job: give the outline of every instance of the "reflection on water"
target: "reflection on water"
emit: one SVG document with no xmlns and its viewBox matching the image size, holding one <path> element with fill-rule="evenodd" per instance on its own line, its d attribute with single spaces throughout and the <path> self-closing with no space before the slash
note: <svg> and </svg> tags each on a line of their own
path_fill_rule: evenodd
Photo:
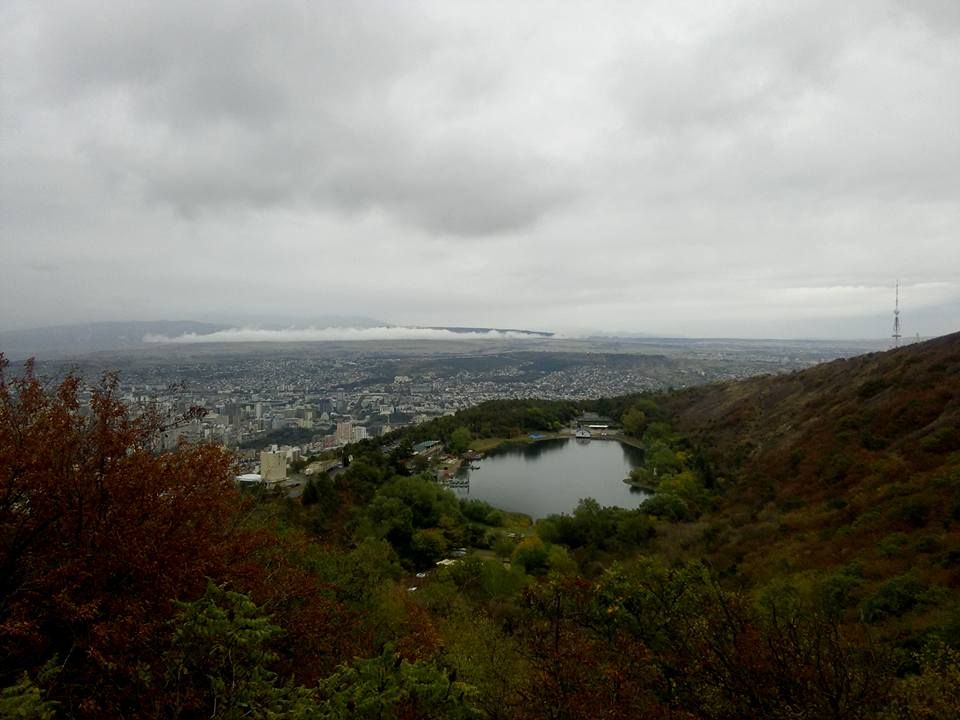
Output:
<svg viewBox="0 0 960 720">
<path fill-rule="evenodd" d="M 553 513 L 571 512 L 582 498 L 593 497 L 602 505 L 636 508 L 649 494 L 629 486 L 622 481 L 642 461 L 642 450 L 613 441 L 576 441 L 569 439 L 551 439 L 524 445 L 503 447 L 489 454 L 475 471 L 465 467 L 458 478 L 469 480 L 468 487 L 453 488 L 459 496 L 481 499 L 506 510 L 527 513 L 537 519 Z"/>
</svg>

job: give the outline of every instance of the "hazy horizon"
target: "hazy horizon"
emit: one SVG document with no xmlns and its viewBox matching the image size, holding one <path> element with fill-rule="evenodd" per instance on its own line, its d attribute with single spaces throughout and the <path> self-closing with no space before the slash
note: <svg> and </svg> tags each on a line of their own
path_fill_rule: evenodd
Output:
<svg viewBox="0 0 960 720">
<path fill-rule="evenodd" d="M 371 341 L 387 342 L 409 340 L 443 341 L 482 340 L 612 340 L 713 341 L 834 342 L 873 343 L 892 342 L 890 335 L 861 336 L 845 335 L 823 336 L 754 336 L 661 334 L 638 331 L 613 332 L 586 328 L 558 331 L 551 328 L 493 328 L 458 325 L 440 326 L 410 325 L 392 325 L 368 317 L 358 324 L 333 321 L 319 323 L 307 321 L 231 322 L 200 322 L 182 318 L 173 320 L 165 318 L 154 320 L 125 320 L 97 321 L 22 328 L 0 328 L 0 342 L 6 337 L 22 338 L 37 334 L 77 331 L 89 328 L 108 329 L 115 326 L 129 331 L 132 326 L 155 326 L 167 324 L 175 326 L 172 333 L 147 329 L 128 339 L 146 345 L 215 343 L 297 343 Z M 903 334 L 904 342 L 912 342 L 917 334 Z M 200 325 L 202 330 L 178 328 L 182 325 Z M 919 335 L 920 340 L 930 339 L 941 335 Z"/>
</svg>

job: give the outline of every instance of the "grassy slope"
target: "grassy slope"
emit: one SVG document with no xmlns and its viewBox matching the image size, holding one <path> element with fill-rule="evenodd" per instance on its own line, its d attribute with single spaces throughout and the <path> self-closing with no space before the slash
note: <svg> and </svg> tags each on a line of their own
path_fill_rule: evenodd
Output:
<svg viewBox="0 0 960 720">
<path fill-rule="evenodd" d="M 674 418 L 675 425 L 706 450 L 723 481 L 717 509 L 693 527 L 675 527 L 662 542 L 668 553 L 704 554 L 721 570 L 737 569 L 743 577 L 759 582 L 810 571 L 833 571 L 856 562 L 863 567 L 864 595 L 888 578 L 910 573 L 933 587 L 960 589 L 960 333 L 892 351 L 836 361 L 794 374 L 697 388 L 665 397 L 661 402 Z"/>
</svg>

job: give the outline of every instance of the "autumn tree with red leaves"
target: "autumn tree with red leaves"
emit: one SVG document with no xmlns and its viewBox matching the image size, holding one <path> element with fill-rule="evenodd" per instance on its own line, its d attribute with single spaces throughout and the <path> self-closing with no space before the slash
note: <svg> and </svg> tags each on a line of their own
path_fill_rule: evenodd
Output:
<svg viewBox="0 0 960 720">
<path fill-rule="evenodd" d="M 92 390 L 89 413 L 80 411 L 81 380 L 72 374 L 49 392 L 29 362 L 21 376 L 9 378 L 7 361 L 0 354 L 0 687 L 14 686 L 26 671 L 31 677 L 52 664 L 59 669 L 49 693 L 70 713 L 86 717 L 152 716 L 163 700 L 161 659 L 174 633 L 171 625 L 178 603 L 202 597 L 210 581 L 248 593 L 283 625 L 299 628 L 288 639 L 287 663 L 312 682 L 351 654 L 349 619 L 325 587 L 292 561 L 297 543 L 280 541 L 274 533 L 250 526 L 242 497 L 234 487 L 235 462 L 223 449 L 209 445 L 186 445 L 173 452 L 155 452 L 155 439 L 163 427 L 160 416 L 148 411 L 134 416 L 118 396 L 118 378 L 109 374 Z"/>
<path fill-rule="evenodd" d="M 123 688 L 138 694 L 176 599 L 202 594 L 208 577 L 223 577 L 238 539 L 235 522 L 241 501 L 232 484 L 233 460 L 221 450 L 210 446 L 186 447 L 177 452 L 157 454 L 150 448 L 162 424 L 155 412 L 133 417 L 118 397 L 116 376 L 107 376 L 92 392 L 89 415 L 79 412 L 80 378 L 70 375 L 50 394 L 28 363 L 24 375 L 10 380 L 4 372 L 8 364 L 0 358 L 0 677 L 9 682 L 14 671 L 34 668 L 54 657 L 62 666 L 59 695 L 83 712 L 111 714 L 110 702 L 123 703 Z"/>
</svg>

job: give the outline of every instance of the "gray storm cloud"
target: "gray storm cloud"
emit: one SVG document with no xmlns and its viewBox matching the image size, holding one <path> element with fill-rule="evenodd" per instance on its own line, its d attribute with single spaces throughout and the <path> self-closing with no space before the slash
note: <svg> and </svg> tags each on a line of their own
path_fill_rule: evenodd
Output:
<svg viewBox="0 0 960 720">
<path fill-rule="evenodd" d="M 595 329 L 714 335 L 886 335 L 894 280 L 901 278 L 916 330 L 927 335 L 956 329 L 960 312 L 960 105 L 960 12 L 951 0 L 804 0 L 787 6 L 748 1 L 619 3 L 273 2 L 9 1 L 0 6 L 0 223 L 0 328 L 102 319 L 301 317 L 309 313 L 363 314 L 396 324 Z"/>
<path fill-rule="evenodd" d="M 437 40 L 421 36 L 416 18 L 388 4 L 357 6 L 282 2 L 261 4 L 165 5 L 130 3 L 91 18 L 81 3 L 47 17 L 41 44 L 47 93 L 80 105 L 112 98 L 105 127 L 85 141 L 93 161 L 117 175 L 130 174 L 148 199 L 168 203 L 188 215 L 247 207 L 314 206 L 352 212 L 378 208 L 429 231 L 466 236 L 485 235 L 529 226 L 556 204 L 575 195 L 574 183 L 535 148 L 510 142 L 470 125 L 471 103 L 423 115 L 443 83 L 456 81 L 433 77 Z"/>
</svg>

